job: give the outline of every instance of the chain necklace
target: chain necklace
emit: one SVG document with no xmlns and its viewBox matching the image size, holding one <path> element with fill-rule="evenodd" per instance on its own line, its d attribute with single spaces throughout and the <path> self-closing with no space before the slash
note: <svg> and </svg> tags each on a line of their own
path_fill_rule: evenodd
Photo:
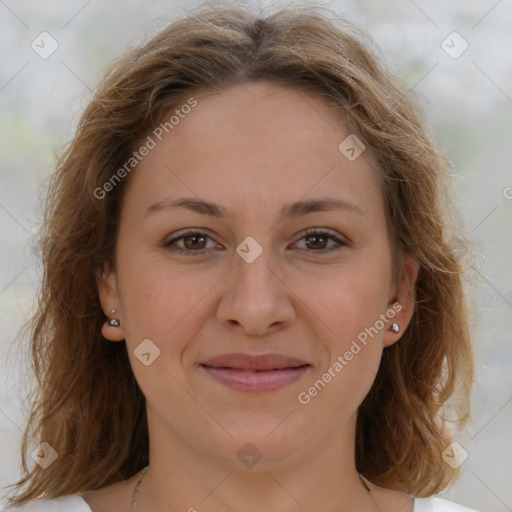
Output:
<svg viewBox="0 0 512 512">
<path fill-rule="evenodd" d="M 135 486 L 132 494 L 132 498 L 131 502 L 130 511 L 131 512 L 133 511 L 136 505 L 136 503 L 135 498 L 144 477 L 149 467 L 149 465 L 142 469 L 141 472 L 141 476 L 138 480 Z"/>
<path fill-rule="evenodd" d="M 141 475 L 136 484 L 133 491 L 132 496 L 130 511 L 131 512 L 135 509 L 137 503 L 135 499 L 140 486 L 149 467 L 148 465 L 140 471 Z M 368 486 L 366 482 L 363 477 L 359 475 L 362 483 L 370 495 L 375 505 L 380 512 L 382 512 L 382 510 L 375 501 L 372 490 Z"/>
</svg>

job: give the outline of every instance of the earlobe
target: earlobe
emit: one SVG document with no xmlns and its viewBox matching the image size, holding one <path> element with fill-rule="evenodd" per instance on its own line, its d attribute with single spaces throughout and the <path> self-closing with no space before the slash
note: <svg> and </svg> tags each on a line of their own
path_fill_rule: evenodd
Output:
<svg viewBox="0 0 512 512">
<path fill-rule="evenodd" d="M 125 336 L 124 335 L 124 331 L 121 326 L 119 319 L 113 318 L 105 320 L 101 330 L 103 337 L 111 341 L 115 341 L 116 342 L 124 340 Z"/>
<path fill-rule="evenodd" d="M 105 264 L 103 270 L 97 274 L 97 283 L 100 302 L 104 314 L 107 317 L 102 327 L 102 335 L 107 339 L 111 341 L 122 341 L 124 338 L 124 331 L 122 327 L 121 314 L 119 310 L 119 300 L 116 275 L 109 265 Z"/>
<path fill-rule="evenodd" d="M 384 346 L 390 346 L 399 340 L 408 326 L 414 313 L 415 303 L 415 295 L 416 283 L 420 268 L 419 263 L 411 256 L 407 254 L 404 257 L 401 275 L 396 289 L 395 296 L 390 303 L 390 308 L 395 312 L 385 334 L 383 342 Z M 399 308 L 395 307 L 397 303 L 401 306 Z"/>
</svg>

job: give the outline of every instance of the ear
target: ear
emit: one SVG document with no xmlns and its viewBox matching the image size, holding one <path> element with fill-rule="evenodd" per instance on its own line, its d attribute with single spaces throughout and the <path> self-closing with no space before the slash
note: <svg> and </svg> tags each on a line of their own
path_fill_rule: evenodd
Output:
<svg viewBox="0 0 512 512">
<path fill-rule="evenodd" d="M 408 326 L 414 313 L 415 301 L 415 287 L 420 267 L 419 263 L 411 255 L 405 254 L 403 258 L 401 272 L 391 300 L 388 305 L 388 309 L 390 321 L 384 336 L 383 344 L 386 348 L 399 340 Z M 397 323 L 400 329 L 398 333 L 392 332 L 389 328 L 392 323 Z M 393 317 L 390 314 L 395 313 Z"/>
<path fill-rule="evenodd" d="M 119 298 L 117 283 L 117 277 L 115 271 L 111 269 L 110 265 L 104 264 L 103 270 L 97 274 L 97 281 L 99 297 L 103 312 L 107 318 L 102 327 L 102 333 L 105 338 L 111 341 L 121 341 L 125 338 L 123 326 L 123 321 Z M 118 327 L 109 325 L 109 320 L 113 318 L 120 320 L 120 324 Z"/>
</svg>

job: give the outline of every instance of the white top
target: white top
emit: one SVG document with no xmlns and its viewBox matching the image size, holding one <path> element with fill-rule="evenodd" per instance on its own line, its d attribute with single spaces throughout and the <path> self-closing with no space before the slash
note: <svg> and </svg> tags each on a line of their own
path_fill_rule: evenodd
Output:
<svg viewBox="0 0 512 512">
<path fill-rule="evenodd" d="M 92 512 L 90 508 L 84 500 L 77 494 L 73 494 L 55 499 L 34 501 L 30 503 L 7 509 L 13 512 Z M 414 512 L 477 512 L 479 511 L 462 506 L 450 501 L 439 498 L 414 498 Z"/>
</svg>

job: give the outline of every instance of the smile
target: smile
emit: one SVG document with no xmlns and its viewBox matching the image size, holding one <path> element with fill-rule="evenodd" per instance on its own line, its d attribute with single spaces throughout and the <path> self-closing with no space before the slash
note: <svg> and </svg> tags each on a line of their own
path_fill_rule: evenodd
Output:
<svg viewBox="0 0 512 512">
<path fill-rule="evenodd" d="M 298 380 L 312 365 L 306 364 L 296 367 L 262 370 L 247 369 L 220 367 L 215 367 L 204 365 L 200 365 L 209 375 L 219 382 L 230 388 L 238 391 L 253 392 L 267 392 L 277 390 Z"/>
</svg>

